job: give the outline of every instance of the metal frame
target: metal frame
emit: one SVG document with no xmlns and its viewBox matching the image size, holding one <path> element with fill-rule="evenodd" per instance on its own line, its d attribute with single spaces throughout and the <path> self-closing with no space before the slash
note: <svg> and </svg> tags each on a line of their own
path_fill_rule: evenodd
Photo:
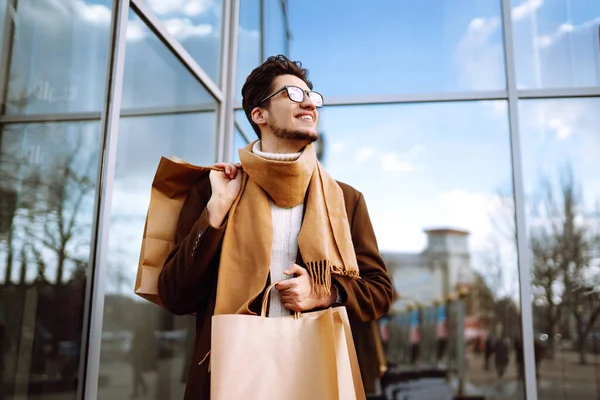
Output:
<svg viewBox="0 0 600 400">
<path fill-rule="evenodd" d="M 0 123 L 5 124 L 19 124 L 49 122 L 78 122 L 85 121 L 100 120 L 103 116 L 103 112 L 75 112 L 77 113 L 53 114 L 35 114 L 13 115 L 7 115 L 0 117 Z M 135 117 L 142 116 L 165 115 L 211 112 L 216 112 L 219 108 L 217 104 L 213 103 L 204 103 L 202 104 L 197 104 L 166 107 L 147 107 L 122 109 L 119 114 L 123 117 Z"/>
<path fill-rule="evenodd" d="M 396 94 L 341 96 L 330 96 L 326 97 L 324 102 L 326 107 L 335 106 L 364 105 L 398 104 L 407 103 L 444 102 L 483 100 L 506 100 L 508 95 L 506 91 L 501 90 L 497 91 L 463 92 L 408 94 Z"/>
<path fill-rule="evenodd" d="M 131 7 L 147 25 L 164 43 L 171 51 L 193 75 L 211 94 L 218 102 L 222 103 L 224 96 L 223 91 L 217 85 L 200 66 L 197 62 L 187 51 L 168 31 L 160 19 L 154 13 L 148 5 L 142 0 L 131 0 Z M 228 0 L 223 2 L 227 4 Z"/>
<path fill-rule="evenodd" d="M 106 275 L 113 187 L 117 150 L 118 132 L 123 84 L 126 44 L 127 40 L 126 35 L 130 0 L 114 0 L 113 4 L 111 42 L 107 73 L 107 80 L 102 123 L 102 149 L 94 209 L 96 213 L 94 217 L 91 251 L 86 292 L 86 308 L 84 319 L 82 360 L 86 361 L 86 367 L 80 373 L 80 384 L 78 388 L 78 399 L 97 399 L 100 362 L 101 339 L 104 309 Z"/>
<path fill-rule="evenodd" d="M 7 85 L 9 79 L 12 56 L 14 25 L 12 19 L 14 11 L 17 5 L 17 0 L 7 0 L 4 27 L 2 34 L 3 35 L 0 39 L 0 61 L 0 68 L 5 68 L 4 73 L 0 73 L 0 115 L 4 114 L 8 96 Z"/>
<path fill-rule="evenodd" d="M 510 134 L 513 192 L 515 208 L 515 224 L 516 228 L 520 291 L 520 301 L 523 356 L 524 361 L 525 397 L 529 400 L 537 400 L 537 382 L 535 365 L 533 327 L 530 259 L 525 210 L 525 196 L 524 192 L 521 147 L 518 110 L 518 98 L 512 26 L 511 7 L 510 0 L 502 0 L 502 16 L 505 56 L 505 66 L 508 91 L 508 113 L 510 128 Z"/>
<path fill-rule="evenodd" d="M 196 113 L 216 112 L 219 109 L 218 104 L 212 103 L 205 103 L 205 104 L 177 106 L 169 107 L 152 107 L 136 108 L 122 109 L 120 113 L 120 117 L 138 117 L 162 115 L 172 115 Z"/>
<path fill-rule="evenodd" d="M 259 5 L 260 9 L 259 14 L 259 20 L 260 42 L 260 61 L 263 63 L 266 57 L 265 50 L 266 46 L 265 42 L 266 38 L 265 31 L 266 33 L 265 26 L 265 20 L 266 22 L 265 13 L 265 0 L 260 0 Z"/>
<path fill-rule="evenodd" d="M 583 87 L 581 88 L 570 88 L 544 89 L 522 90 L 517 90 L 517 95 L 518 99 L 534 99 L 557 98 L 563 98 L 600 97 L 600 87 L 590 87 L 592 88 Z"/>
<path fill-rule="evenodd" d="M 33 114 L 11 115 L 5 115 L 0 117 L 0 123 L 5 124 L 18 124 L 29 123 L 52 122 L 75 122 L 95 120 L 100 120 L 103 114 L 99 112 L 88 112 L 57 114 Z"/>
<path fill-rule="evenodd" d="M 229 1 L 224 1 L 222 10 L 223 18 L 221 37 L 221 59 L 220 82 L 222 87 L 226 87 L 228 82 L 230 65 L 230 36 L 231 32 L 230 25 L 231 12 L 230 9 L 231 5 Z M 225 143 L 224 138 L 226 134 L 227 116 L 228 108 L 226 102 L 226 92 L 223 93 L 223 98 L 220 104 L 217 129 L 217 138 L 216 142 L 217 146 L 216 151 L 216 161 L 223 160 Z"/>
<path fill-rule="evenodd" d="M 228 10 L 229 14 L 224 17 L 228 22 L 229 36 L 227 72 L 225 91 L 225 100 L 222 106 L 223 114 L 220 139 L 222 144 L 221 151 L 219 154 L 219 158 L 224 161 L 231 161 L 233 154 L 234 130 L 235 111 L 233 106 L 236 100 L 235 90 L 236 88 L 236 73 L 238 46 L 238 32 L 240 0 L 232 0 L 224 2 L 228 4 Z"/>
</svg>

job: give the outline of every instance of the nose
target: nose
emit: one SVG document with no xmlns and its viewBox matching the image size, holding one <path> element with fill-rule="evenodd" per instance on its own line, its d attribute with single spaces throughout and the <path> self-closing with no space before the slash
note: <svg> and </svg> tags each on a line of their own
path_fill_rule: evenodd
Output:
<svg viewBox="0 0 600 400">
<path fill-rule="evenodd" d="M 301 104 L 301 107 L 307 109 L 314 110 L 316 109 L 316 105 L 315 103 L 309 95 L 305 92 L 304 98 Z"/>
</svg>

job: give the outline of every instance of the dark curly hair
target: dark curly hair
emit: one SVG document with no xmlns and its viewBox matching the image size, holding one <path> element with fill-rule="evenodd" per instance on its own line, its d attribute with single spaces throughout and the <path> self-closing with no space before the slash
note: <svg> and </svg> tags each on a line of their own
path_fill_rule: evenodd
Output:
<svg viewBox="0 0 600 400">
<path fill-rule="evenodd" d="M 291 61 L 285 55 L 270 56 L 263 64 L 253 70 L 247 78 L 241 91 L 242 97 L 242 105 L 245 113 L 251 125 L 260 139 L 261 137 L 260 129 L 252 120 L 251 113 L 254 108 L 260 106 L 260 101 L 272 93 L 275 88 L 272 88 L 273 79 L 280 75 L 293 75 L 303 80 L 312 91 L 313 86 L 311 82 L 308 78 L 308 70 L 302 67 L 302 63 L 298 61 Z"/>
</svg>

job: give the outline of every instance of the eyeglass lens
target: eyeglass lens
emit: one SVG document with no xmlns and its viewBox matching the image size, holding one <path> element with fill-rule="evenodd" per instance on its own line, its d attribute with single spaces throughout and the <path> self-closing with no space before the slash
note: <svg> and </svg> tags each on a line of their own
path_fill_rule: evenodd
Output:
<svg viewBox="0 0 600 400">
<path fill-rule="evenodd" d="M 291 100 L 295 102 L 301 103 L 304 99 L 305 92 L 300 88 L 291 86 L 287 88 L 288 95 Z M 323 98 L 319 93 L 315 92 L 309 92 L 309 96 L 314 103 L 316 107 L 321 107 L 323 104 Z"/>
</svg>

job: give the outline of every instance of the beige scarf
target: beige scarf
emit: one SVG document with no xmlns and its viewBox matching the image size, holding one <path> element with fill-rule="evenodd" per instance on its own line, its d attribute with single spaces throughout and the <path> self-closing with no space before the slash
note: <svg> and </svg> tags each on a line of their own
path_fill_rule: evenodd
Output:
<svg viewBox="0 0 600 400">
<path fill-rule="evenodd" d="M 284 208 L 294 207 L 306 201 L 304 219 L 298 238 L 299 251 L 310 275 L 313 291 L 321 295 L 330 293 L 332 274 L 358 279 L 359 273 L 348 221 L 342 190 L 318 162 L 313 145 L 308 145 L 297 161 L 277 161 L 265 159 L 252 153 L 252 144 L 238 151 L 243 168 L 242 187 L 230 210 L 222 247 L 218 278 L 215 314 L 254 314 L 248 307 L 265 289 L 270 270 L 270 260 L 273 237 L 269 197 L 278 206 Z"/>
</svg>

